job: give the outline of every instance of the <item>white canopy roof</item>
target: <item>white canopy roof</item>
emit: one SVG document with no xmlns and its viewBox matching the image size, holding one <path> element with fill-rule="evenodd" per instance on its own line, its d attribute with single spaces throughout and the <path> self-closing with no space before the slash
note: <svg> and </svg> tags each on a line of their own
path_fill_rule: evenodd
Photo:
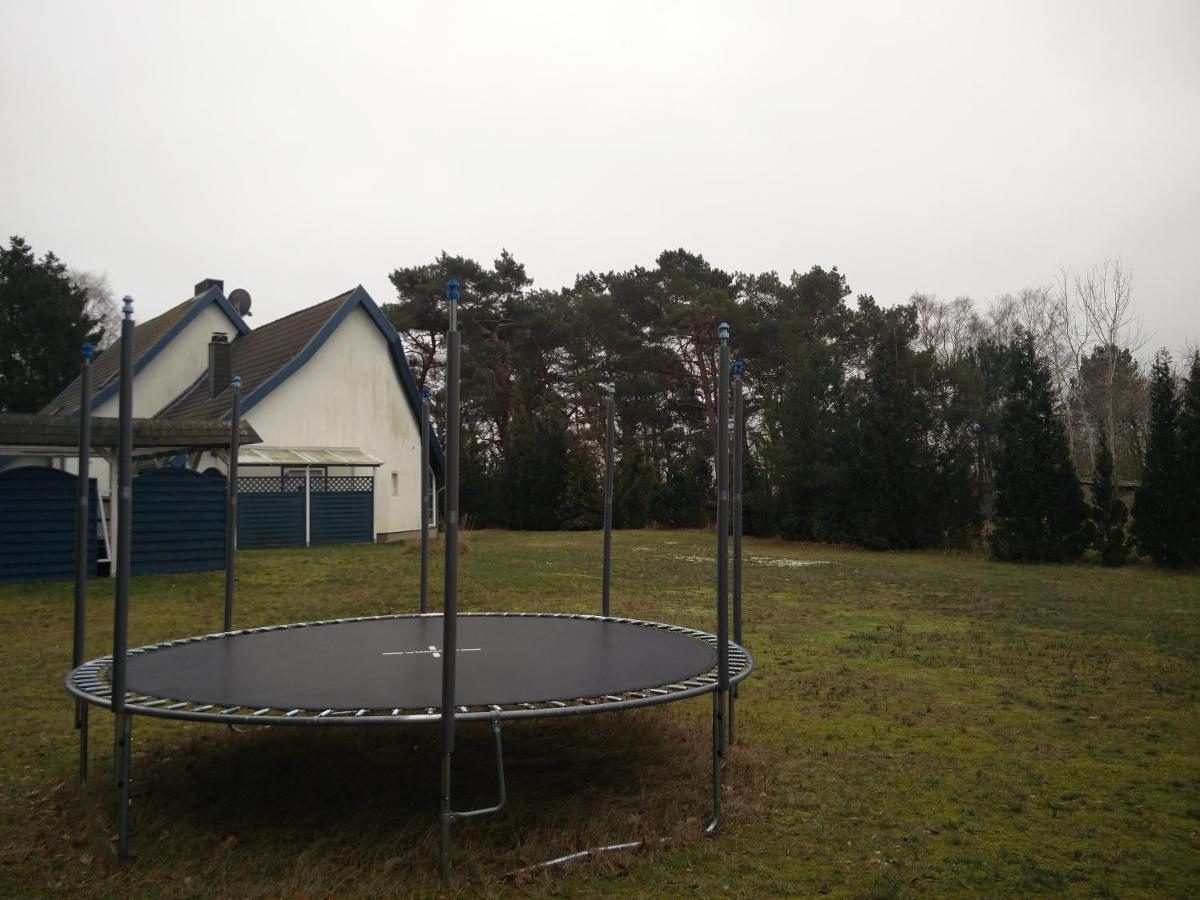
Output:
<svg viewBox="0 0 1200 900">
<path fill-rule="evenodd" d="M 240 447 L 238 455 L 238 466 L 362 466 L 377 467 L 383 465 L 383 461 L 360 448 L 352 447 L 277 447 L 257 445 Z"/>
</svg>

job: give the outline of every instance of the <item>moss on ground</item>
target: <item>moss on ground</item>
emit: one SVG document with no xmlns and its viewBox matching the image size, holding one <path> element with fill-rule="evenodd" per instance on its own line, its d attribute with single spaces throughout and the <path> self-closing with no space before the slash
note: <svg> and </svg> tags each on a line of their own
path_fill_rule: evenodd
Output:
<svg viewBox="0 0 1200 900">
<path fill-rule="evenodd" d="M 500 816 L 457 826 L 456 880 L 444 887 L 436 882 L 436 734 L 434 728 L 231 731 L 202 725 L 136 720 L 132 862 L 121 866 L 112 859 L 111 723 L 94 710 L 92 784 L 78 788 L 71 702 L 61 686 L 70 658 L 72 590 L 68 583 L 0 585 L 0 650 L 8 695 L 0 758 L 0 893 L 152 896 L 557 895 L 903 896 L 1056 893 L 1117 896 L 1194 894 L 1200 869 L 1200 576 L 1133 568 L 999 565 L 968 554 L 892 553 L 748 540 L 747 555 L 828 562 L 799 568 L 756 562 L 746 564 L 746 639 L 759 668 L 743 688 L 727 781 L 729 816 L 719 840 L 698 837 L 708 809 L 708 699 L 630 714 L 505 726 L 511 809 Z M 240 556 L 237 625 L 414 610 L 418 559 L 402 545 L 245 552 Z M 462 563 L 462 609 L 598 611 L 600 543 L 596 534 L 521 534 L 472 532 Z M 612 604 L 615 613 L 711 629 L 712 535 L 695 532 L 618 532 Z M 136 577 L 133 587 L 130 646 L 219 628 L 223 575 L 219 573 Z M 499 880 L 508 870 L 573 849 L 640 836 L 671 839 L 659 847 L 528 879 Z M 465 728 L 456 765 L 456 792 L 462 803 L 488 802 L 494 789 L 489 734 Z M 97 579 L 91 589 L 89 657 L 105 653 L 111 636 L 111 582 Z"/>
</svg>

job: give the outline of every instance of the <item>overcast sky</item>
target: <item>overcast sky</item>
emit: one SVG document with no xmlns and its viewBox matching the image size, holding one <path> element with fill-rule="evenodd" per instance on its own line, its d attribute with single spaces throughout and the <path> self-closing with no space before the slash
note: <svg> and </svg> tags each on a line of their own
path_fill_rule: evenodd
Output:
<svg viewBox="0 0 1200 900">
<path fill-rule="evenodd" d="M 133 293 L 144 319 L 180 301 L 206 275 L 251 290 L 258 324 L 362 283 L 381 304 L 394 298 L 386 275 L 396 267 L 428 262 L 442 249 L 488 261 L 508 247 L 541 287 L 562 287 L 581 271 L 650 266 L 663 248 L 687 247 L 727 270 L 757 271 L 839 266 L 855 291 L 894 304 L 916 291 L 981 299 L 1051 281 L 1061 265 L 1082 269 L 1115 255 L 1133 269 L 1135 298 L 1152 343 L 1178 347 L 1200 337 L 1200 2 L 614 3 L 113 3 L 0 0 L 0 235 L 18 234 L 75 267 L 107 273 L 116 294 Z"/>
</svg>

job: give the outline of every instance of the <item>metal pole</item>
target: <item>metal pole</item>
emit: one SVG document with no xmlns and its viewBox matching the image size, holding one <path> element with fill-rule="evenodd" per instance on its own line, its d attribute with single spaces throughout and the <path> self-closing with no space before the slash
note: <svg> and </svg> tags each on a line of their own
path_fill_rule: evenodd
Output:
<svg viewBox="0 0 1200 900">
<path fill-rule="evenodd" d="M 233 395 L 232 400 L 230 445 L 227 469 L 227 486 L 225 576 L 225 600 L 223 630 L 227 632 L 232 631 L 236 554 L 236 544 L 238 509 L 238 458 L 240 450 L 240 418 L 241 412 L 240 395 L 242 380 L 236 375 L 232 380 Z"/>
<path fill-rule="evenodd" d="M 460 424 L 459 407 L 459 377 L 461 337 L 457 329 L 458 282 L 452 279 L 447 283 L 446 294 L 449 305 L 449 329 L 447 338 L 446 469 L 445 559 L 442 662 L 441 745 L 442 755 L 441 780 L 441 834 L 439 867 L 442 879 L 449 878 L 451 827 L 454 817 L 451 804 L 452 756 L 455 744 L 455 696 L 457 601 L 457 552 Z"/>
<path fill-rule="evenodd" d="M 742 382 L 743 363 L 739 358 L 733 365 L 732 391 L 733 397 L 733 483 L 732 508 L 733 532 L 732 594 L 733 639 L 736 644 L 742 645 L 742 547 L 743 513 L 742 483 L 744 428 L 744 416 Z M 735 741 L 735 708 L 740 686 L 734 685 L 730 695 L 728 717 L 728 732 L 730 744 Z"/>
<path fill-rule="evenodd" d="M 611 384 L 606 385 L 607 395 L 605 466 L 603 538 L 602 610 L 602 615 L 607 618 L 610 614 L 611 558 L 613 501 L 615 422 L 614 401 L 615 385 Z"/>
<path fill-rule="evenodd" d="M 421 392 L 420 429 L 421 451 L 421 498 L 420 502 L 421 516 L 420 561 L 420 599 L 419 610 L 422 615 L 428 612 L 428 567 L 429 545 L 429 522 L 431 505 L 429 460 L 430 456 L 430 390 L 426 385 Z"/>
<path fill-rule="evenodd" d="M 132 535 L 133 359 L 134 327 L 132 296 L 124 296 L 121 341 L 119 404 L 118 496 L 118 531 L 113 638 L 111 707 L 114 715 L 115 733 L 114 757 L 118 797 L 118 858 L 125 859 L 128 855 L 128 824 L 131 720 L 125 709 L 129 592 Z"/>
<path fill-rule="evenodd" d="M 721 813 L 721 774 L 726 748 L 726 739 L 724 719 L 729 686 L 728 651 L 728 559 L 729 502 L 728 479 L 729 460 L 728 407 L 729 385 L 729 326 L 721 322 L 718 331 L 720 342 L 718 369 L 719 373 L 716 466 L 718 498 L 717 509 L 717 584 L 716 589 L 718 656 L 718 691 L 714 694 L 713 817 L 706 830 L 710 835 L 719 828 Z"/>
<path fill-rule="evenodd" d="M 85 342 L 82 346 L 82 362 L 80 380 L 80 421 L 78 459 L 78 492 L 75 555 L 75 593 L 73 659 L 72 668 L 82 665 L 85 649 L 86 606 L 87 594 L 89 519 L 89 475 L 91 444 L 90 436 L 91 422 L 91 361 L 93 357 L 93 345 Z M 88 734 L 89 704 L 78 699 L 75 704 L 75 727 L 79 731 L 80 743 L 79 774 L 81 786 L 86 786 L 88 763 Z"/>
</svg>

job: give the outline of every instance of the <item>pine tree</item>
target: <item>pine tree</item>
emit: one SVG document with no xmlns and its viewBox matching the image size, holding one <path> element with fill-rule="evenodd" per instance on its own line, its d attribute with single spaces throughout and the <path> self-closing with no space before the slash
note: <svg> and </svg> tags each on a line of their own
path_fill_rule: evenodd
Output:
<svg viewBox="0 0 1200 900">
<path fill-rule="evenodd" d="M 1036 354 L 1032 338 L 1025 333 L 1010 345 L 1012 375 L 999 429 L 999 449 L 995 461 L 996 483 L 994 528 L 988 538 L 994 558 L 1015 561 L 1059 561 L 1077 558 L 1088 545 L 1087 510 L 1071 461 L 1064 422 L 1058 414 L 1049 371 Z"/>
<path fill-rule="evenodd" d="M 1193 355 L 1180 406 L 1179 421 L 1180 474 L 1179 494 L 1182 547 L 1182 562 L 1189 566 L 1200 566 L 1200 351 Z"/>
<path fill-rule="evenodd" d="M 1091 513 L 1093 527 L 1093 545 L 1100 554 L 1102 563 L 1106 566 L 1123 566 L 1127 560 L 1131 544 L 1126 528 L 1128 509 L 1118 494 L 1115 476 L 1113 455 L 1107 439 L 1107 429 L 1102 427 L 1098 429 L 1098 441 L 1093 470 Z"/>
<path fill-rule="evenodd" d="M 79 370 L 79 347 L 85 341 L 98 343 L 105 337 L 102 322 L 87 311 L 87 291 L 72 282 L 66 266 L 52 253 L 46 253 L 39 261 L 30 246 L 19 236 L 12 236 L 8 249 L 0 245 L 0 358 L 0 411 L 34 413 L 48 403 Z"/>
<path fill-rule="evenodd" d="M 1150 557 L 1158 566 L 1175 568 L 1183 564 L 1183 533 L 1188 524 L 1182 516 L 1179 434 L 1180 401 L 1176 395 L 1175 382 L 1169 352 L 1160 349 L 1151 368 L 1149 433 L 1140 484 L 1135 493 L 1133 530 L 1138 552 Z"/>
</svg>

